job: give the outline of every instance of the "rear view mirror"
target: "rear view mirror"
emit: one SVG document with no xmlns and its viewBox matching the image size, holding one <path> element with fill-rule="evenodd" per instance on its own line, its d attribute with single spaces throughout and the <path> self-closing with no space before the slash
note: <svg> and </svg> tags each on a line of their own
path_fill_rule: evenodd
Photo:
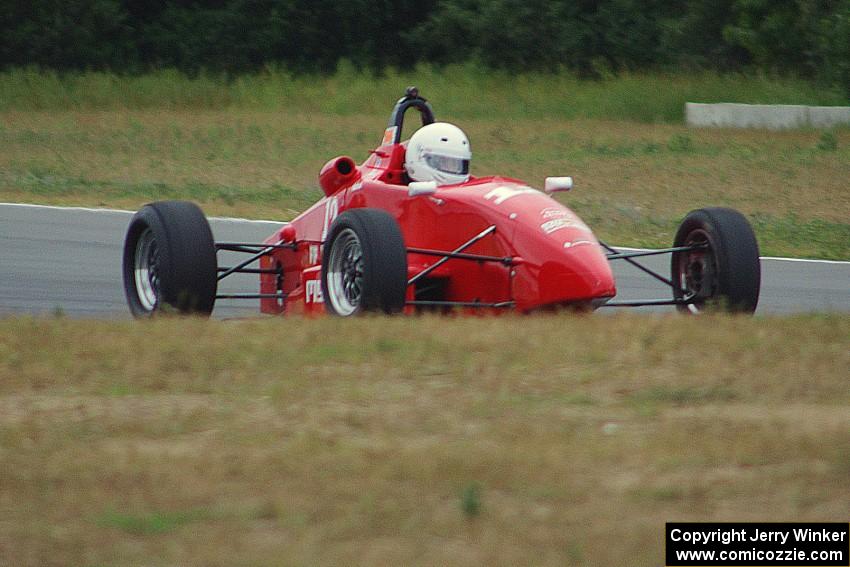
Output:
<svg viewBox="0 0 850 567">
<path fill-rule="evenodd" d="M 416 181 L 409 183 L 408 188 L 408 193 L 411 197 L 419 195 L 431 195 L 435 193 L 437 189 L 437 183 L 433 181 L 414 182 Z"/>
<path fill-rule="evenodd" d="M 544 190 L 547 194 L 555 192 L 562 192 L 571 190 L 573 186 L 573 178 L 568 176 L 566 177 L 548 177 L 545 179 Z"/>
</svg>

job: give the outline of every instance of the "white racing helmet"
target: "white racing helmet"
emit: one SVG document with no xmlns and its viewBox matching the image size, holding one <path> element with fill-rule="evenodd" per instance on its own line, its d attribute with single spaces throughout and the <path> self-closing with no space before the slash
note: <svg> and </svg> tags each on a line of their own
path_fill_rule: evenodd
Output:
<svg viewBox="0 0 850 567">
<path fill-rule="evenodd" d="M 471 158 L 471 148 L 467 137 L 461 129 L 451 124 L 437 122 L 422 127 L 410 138 L 406 151 L 405 168 L 410 178 L 415 181 L 433 181 L 440 185 L 463 183 L 469 179 L 469 166 Z"/>
</svg>

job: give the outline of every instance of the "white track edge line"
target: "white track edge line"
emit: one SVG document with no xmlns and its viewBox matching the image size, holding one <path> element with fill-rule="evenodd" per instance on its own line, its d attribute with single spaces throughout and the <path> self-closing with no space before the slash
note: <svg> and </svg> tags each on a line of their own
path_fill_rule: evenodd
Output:
<svg viewBox="0 0 850 567">
<path fill-rule="evenodd" d="M 0 206 L 4 206 L 24 208 L 49 209 L 54 210 L 69 210 L 86 212 L 105 213 L 135 214 L 135 211 L 107 208 L 94 208 L 75 206 L 63 206 L 17 203 L 12 203 L 0 202 Z M 209 219 L 217 221 L 274 224 L 282 225 L 288 223 L 285 221 L 281 221 L 258 219 L 252 219 L 233 217 L 222 217 L 210 216 Z"/>
<path fill-rule="evenodd" d="M 829 260 L 815 259 L 795 258 L 779 257 L 765 256 L 761 256 L 760 259 L 763 260 L 779 261 L 796 262 L 801 262 L 820 263 L 838 265 L 850 265 L 850 261 Z"/>
<path fill-rule="evenodd" d="M 94 208 L 74 206 L 63 206 L 17 203 L 0 202 L 0 206 L 5 206 L 25 208 L 37 208 L 57 210 L 73 210 L 87 212 L 99 212 L 129 214 L 134 214 L 135 211 L 107 208 Z M 781 261 L 811 263 L 816 263 L 842 265 L 850 265 L 849 261 L 782 257 L 762 256 L 761 260 Z M 258 219 L 250 219 L 234 217 L 207 217 L 212 220 L 241 223 L 287 224 L 287 221 L 281 221 Z M 650 251 L 654 249 L 626 247 L 611 245 L 614 248 L 626 251 Z"/>
</svg>

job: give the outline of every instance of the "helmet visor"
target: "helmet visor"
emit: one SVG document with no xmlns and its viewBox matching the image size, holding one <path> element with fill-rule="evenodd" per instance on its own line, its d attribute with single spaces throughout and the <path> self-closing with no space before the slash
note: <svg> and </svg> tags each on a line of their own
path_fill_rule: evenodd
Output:
<svg viewBox="0 0 850 567">
<path fill-rule="evenodd" d="M 465 159 L 435 154 L 427 154 L 424 156 L 427 164 L 432 168 L 440 171 L 446 173 L 458 175 L 467 175 L 469 172 L 469 160 Z"/>
</svg>

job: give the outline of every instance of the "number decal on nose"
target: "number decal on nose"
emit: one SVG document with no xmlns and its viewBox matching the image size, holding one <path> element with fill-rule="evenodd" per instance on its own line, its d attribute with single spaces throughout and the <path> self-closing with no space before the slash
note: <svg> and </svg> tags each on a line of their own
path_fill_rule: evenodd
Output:
<svg viewBox="0 0 850 567">
<path fill-rule="evenodd" d="M 339 204 L 336 197 L 332 197 L 326 201 L 324 219 L 323 227 L 321 237 L 322 242 L 326 240 L 330 226 L 339 214 Z"/>
</svg>

